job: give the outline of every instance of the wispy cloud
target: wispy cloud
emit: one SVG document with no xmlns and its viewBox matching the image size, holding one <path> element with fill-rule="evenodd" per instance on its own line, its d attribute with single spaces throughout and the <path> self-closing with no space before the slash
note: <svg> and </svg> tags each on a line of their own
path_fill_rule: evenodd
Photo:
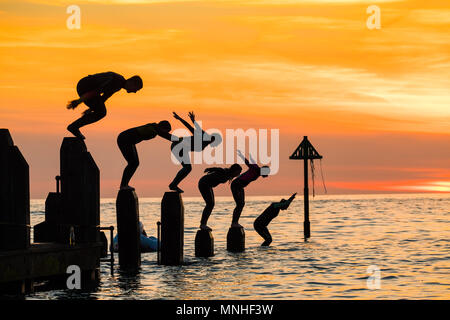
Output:
<svg viewBox="0 0 450 320">
<path fill-rule="evenodd" d="M 408 186 L 447 187 L 428 183 L 450 179 L 442 175 L 442 166 L 450 157 L 444 152 L 450 132 L 450 95 L 449 2 L 432 0 L 376 1 L 339 0 L 273 1 L 256 0 L 234 1 L 97 1 L 81 0 L 76 2 L 82 9 L 81 30 L 67 30 L 66 25 L 67 14 L 64 8 L 74 1 L 51 0 L 0 0 L 0 67 L 2 74 L 0 81 L 0 114 L 2 124 L 22 132 L 31 146 L 40 142 L 33 132 L 62 134 L 68 122 L 77 116 L 77 112 L 68 113 L 64 106 L 67 100 L 76 97 L 75 87 L 78 80 L 87 74 L 111 70 L 127 75 L 140 74 L 144 80 L 144 89 L 135 95 L 117 94 L 111 99 L 108 117 L 85 130 L 99 134 L 106 131 L 105 140 L 122 128 L 165 117 L 173 107 L 181 112 L 195 108 L 211 126 L 248 127 L 256 126 L 281 128 L 283 137 L 282 148 L 287 148 L 289 140 L 309 134 L 322 136 L 320 143 L 330 163 L 330 175 L 339 190 L 403 191 L 390 187 Z M 367 17 L 366 9 L 369 4 L 380 4 L 382 29 L 368 30 L 365 24 Z M 394 146 L 392 138 L 400 135 L 412 136 L 416 139 L 400 139 Z M 397 164 L 388 170 L 384 162 L 392 162 L 394 157 Z M 279 181 L 290 178 L 290 172 L 286 171 Z M 357 149 L 350 137 L 359 137 Z M 118 151 L 112 140 L 110 154 Z M 415 171 L 416 166 L 436 171 Z M 290 164 L 285 158 L 281 170 Z M 355 168 L 362 163 L 367 164 L 365 168 Z M 433 140 L 427 132 L 439 137 Z M 401 170 L 402 165 L 411 171 Z M 358 169 L 358 176 L 351 173 Z"/>
</svg>

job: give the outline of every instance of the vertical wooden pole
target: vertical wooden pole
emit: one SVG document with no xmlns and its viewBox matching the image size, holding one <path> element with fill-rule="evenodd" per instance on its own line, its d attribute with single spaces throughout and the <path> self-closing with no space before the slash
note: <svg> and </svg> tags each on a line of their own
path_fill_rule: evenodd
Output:
<svg viewBox="0 0 450 320">
<path fill-rule="evenodd" d="M 227 250 L 231 252 L 244 252 L 245 250 L 245 232 L 243 227 L 230 227 L 227 236 Z"/>
<path fill-rule="evenodd" d="M 132 190 L 120 190 L 117 197 L 116 206 L 118 234 L 119 254 L 119 264 L 122 269 L 129 271 L 137 271 L 141 264 L 140 236 L 139 223 L 139 208 L 137 194 Z"/>
<path fill-rule="evenodd" d="M 91 243 L 100 241 L 100 234 L 98 229 L 100 224 L 100 171 L 88 150 L 83 140 L 73 137 L 65 137 L 60 148 L 60 163 L 62 214 L 57 237 L 57 242 L 62 243 L 69 243 L 70 227 L 74 228 L 76 243 Z"/>
<path fill-rule="evenodd" d="M 161 207 L 161 265 L 179 265 L 183 264 L 184 229 L 184 205 L 180 193 L 174 192 L 165 192 L 162 200 Z"/>
<path fill-rule="evenodd" d="M 195 256 L 198 257 L 209 257 L 214 256 L 214 239 L 211 231 L 209 230 L 198 230 L 196 234 L 195 241 Z"/>
<path fill-rule="evenodd" d="M 29 166 L 17 146 L 14 146 L 13 141 L 8 129 L 0 129 L 0 250 L 6 250 L 27 249 L 30 244 L 30 209 Z"/>
<path fill-rule="evenodd" d="M 310 236 L 310 231 L 309 210 L 309 197 L 308 176 L 308 162 L 309 154 L 308 141 L 307 136 L 304 136 L 305 147 L 304 148 L 304 202 L 304 236 L 305 242 Z"/>
<path fill-rule="evenodd" d="M 161 223 L 159 220 L 157 223 L 157 241 L 157 264 L 160 265 L 160 253 L 161 249 L 160 246 L 161 240 L 160 234 L 161 236 Z"/>
</svg>

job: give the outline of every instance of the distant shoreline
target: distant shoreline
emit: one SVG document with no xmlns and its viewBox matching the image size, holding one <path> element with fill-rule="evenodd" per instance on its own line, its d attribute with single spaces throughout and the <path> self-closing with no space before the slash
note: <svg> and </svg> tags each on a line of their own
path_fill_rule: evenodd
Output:
<svg viewBox="0 0 450 320">
<path fill-rule="evenodd" d="M 384 193 L 362 194 L 316 194 L 314 199 L 310 193 L 310 200 L 319 199 L 346 198 L 359 198 L 366 197 L 370 198 L 401 197 L 439 197 L 450 198 L 450 192 L 425 192 L 421 193 Z M 276 197 L 289 197 L 289 195 L 249 195 L 245 197 L 249 200 L 268 199 Z M 184 200 L 194 200 L 204 201 L 200 196 L 183 196 Z M 142 200 L 155 200 L 160 201 L 162 197 L 150 197 L 140 196 L 139 199 Z M 216 196 L 216 200 L 233 200 L 232 196 Z M 115 198 L 111 197 L 101 197 L 101 201 L 115 200 Z M 45 201 L 45 199 L 36 198 L 34 199 L 30 199 L 30 201 Z M 299 200 L 303 199 L 300 196 Z"/>
</svg>

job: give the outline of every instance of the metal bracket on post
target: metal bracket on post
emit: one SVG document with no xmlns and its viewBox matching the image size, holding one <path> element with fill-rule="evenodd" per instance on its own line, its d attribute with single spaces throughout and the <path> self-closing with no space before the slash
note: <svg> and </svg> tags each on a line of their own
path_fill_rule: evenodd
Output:
<svg viewBox="0 0 450 320">
<path fill-rule="evenodd" d="M 56 193 L 58 193 L 59 195 L 60 191 L 60 187 L 61 175 L 60 177 L 59 175 L 55 177 L 56 183 Z"/>
</svg>

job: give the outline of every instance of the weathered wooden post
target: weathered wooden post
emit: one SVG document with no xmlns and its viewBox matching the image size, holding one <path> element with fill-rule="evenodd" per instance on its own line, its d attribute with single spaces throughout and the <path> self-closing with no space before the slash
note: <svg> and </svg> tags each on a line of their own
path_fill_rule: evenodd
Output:
<svg viewBox="0 0 450 320">
<path fill-rule="evenodd" d="M 322 157 L 316 150 L 308 140 L 307 136 L 304 136 L 304 139 L 294 152 L 289 158 L 298 160 L 303 159 L 304 161 L 304 238 L 306 242 L 310 236 L 310 232 L 309 209 L 309 202 L 308 171 L 309 167 L 308 164 L 308 160 L 317 159 L 322 159 Z"/>
<path fill-rule="evenodd" d="M 230 227 L 227 236 L 227 250 L 231 252 L 241 252 L 245 251 L 245 232 L 243 227 Z"/>
<path fill-rule="evenodd" d="M 59 193 L 60 187 L 59 182 L 60 178 L 58 175 L 56 178 L 57 183 L 56 188 L 57 192 L 50 192 L 47 197 L 45 204 L 45 221 L 42 222 L 34 226 L 34 242 L 56 242 L 57 240 L 58 225 L 62 223 L 62 199 L 60 191 Z"/>
<path fill-rule="evenodd" d="M 119 191 L 116 202 L 117 225 L 118 229 L 119 259 L 119 264 L 122 269 L 135 271 L 138 270 L 141 264 L 140 236 L 139 223 L 139 209 L 138 198 L 134 190 L 130 189 L 124 189 Z"/>
<path fill-rule="evenodd" d="M 180 192 L 176 192 L 166 192 L 163 197 L 161 205 L 161 264 L 166 265 L 179 265 L 183 263 L 184 230 L 184 207 Z"/>
<path fill-rule="evenodd" d="M 100 173 L 98 168 L 90 153 L 87 150 L 85 143 L 81 139 L 72 137 L 65 137 L 60 150 L 61 189 L 62 199 L 62 209 L 63 213 L 61 221 L 60 229 L 58 233 L 58 242 L 63 243 L 69 243 L 71 226 L 73 227 L 75 235 L 75 243 L 100 242 L 99 226 L 100 220 Z"/>
<path fill-rule="evenodd" d="M 8 250 L 25 249 L 30 246 L 30 208 L 29 177 L 29 166 L 16 145 L 15 147 L 8 129 L 0 129 L 0 250 Z"/>
<path fill-rule="evenodd" d="M 195 256 L 198 257 L 209 257 L 214 256 L 214 239 L 211 231 L 209 230 L 203 230 L 201 229 L 197 231 L 195 239 Z"/>
</svg>

